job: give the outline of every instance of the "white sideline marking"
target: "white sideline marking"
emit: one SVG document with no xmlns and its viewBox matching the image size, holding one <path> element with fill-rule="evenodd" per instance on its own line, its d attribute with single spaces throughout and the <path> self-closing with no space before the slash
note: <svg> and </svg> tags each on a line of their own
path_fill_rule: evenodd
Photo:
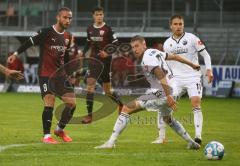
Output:
<svg viewBox="0 0 240 166">
<path fill-rule="evenodd" d="M 37 145 L 46 145 L 48 144 L 40 143 L 32 143 L 28 144 L 14 144 L 4 145 L 0 145 L 0 153 L 8 149 L 20 147 L 32 146 Z M 55 146 L 63 144 L 70 144 L 68 145 L 73 144 L 100 144 L 104 142 L 105 141 L 93 142 L 88 141 L 84 142 L 73 142 L 69 143 L 59 142 L 60 143 L 52 146 Z M 123 155 L 125 154 L 117 153 L 119 154 L 99 153 L 80 153 L 77 155 L 92 155 L 90 154 L 97 155 Z M 133 140 L 123 140 L 120 142 L 133 142 Z M 171 141 L 167 141 L 169 142 L 173 142 L 172 139 Z M 50 154 L 53 155 L 55 154 Z M 138 153 L 137 155 L 139 155 Z M 27 156 L 27 153 L 26 154 Z"/>
<path fill-rule="evenodd" d="M 6 150 L 7 149 L 9 149 L 19 147 L 31 146 L 38 145 L 47 145 L 43 143 L 31 143 L 29 144 L 14 144 L 4 145 L 0 145 L 0 153 Z M 100 142 L 73 142 L 69 143 L 59 142 L 59 144 L 73 144 L 77 143 L 84 144 L 99 143 Z"/>
<path fill-rule="evenodd" d="M 0 153 L 7 149 L 13 148 L 16 147 L 21 147 L 26 146 L 37 145 L 41 143 L 36 143 L 34 144 L 12 144 L 8 145 L 0 146 Z"/>
</svg>

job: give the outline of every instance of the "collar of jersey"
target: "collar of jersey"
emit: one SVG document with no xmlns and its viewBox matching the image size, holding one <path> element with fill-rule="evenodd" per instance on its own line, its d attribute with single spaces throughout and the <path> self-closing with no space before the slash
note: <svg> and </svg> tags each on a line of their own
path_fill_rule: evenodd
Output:
<svg viewBox="0 0 240 166">
<path fill-rule="evenodd" d="M 56 30 L 53 24 L 52 27 L 56 33 L 60 34 L 64 34 L 65 30 L 61 33 Z"/>
<path fill-rule="evenodd" d="M 102 22 L 104 23 L 100 26 L 96 26 L 94 23 L 93 26 L 95 28 L 102 28 L 105 24 L 105 22 Z"/>
<path fill-rule="evenodd" d="M 185 33 L 184 31 L 182 35 L 178 40 L 173 37 L 173 36 L 172 34 L 172 39 L 177 43 L 179 43 L 182 38 L 184 37 Z"/>
</svg>

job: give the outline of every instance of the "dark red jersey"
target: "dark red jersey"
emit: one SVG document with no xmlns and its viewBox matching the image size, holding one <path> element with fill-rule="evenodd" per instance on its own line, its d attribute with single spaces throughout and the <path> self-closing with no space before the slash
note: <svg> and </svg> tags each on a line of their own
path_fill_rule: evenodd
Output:
<svg viewBox="0 0 240 166">
<path fill-rule="evenodd" d="M 39 67 L 38 71 L 40 76 L 48 77 L 53 75 L 54 73 L 55 75 L 58 70 L 57 74 L 63 75 L 65 74 L 64 65 L 64 59 L 66 55 L 66 51 L 70 46 L 70 42 L 72 38 L 72 34 L 66 31 L 62 33 L 57 32 L 54 28 L 55 27 L 49 27 L 47 28 L 42 29 L 34 36 L 29 38 L 30 43 L 31 41 L 30 45 L 29 42 L 18 49 L 19 54 L 20 53 L 29 47 L 33 45 L 38 45 L 40 48 L 40 56 Z"/>
<path fill-rule="evenodd" d="M 99 57 L 99 50 L 103 50 L 106 45 L 117 42 L 118 40 L 115 35 L 111 28 L 107 25 L 104 22 L 103 26 L 99 27 L 97 27 L 94 25 L 89 26 L 87 30 L 87 43 L 89 43 L 90 53 L 92 54 L 89 56 L 97 58 Z"/>
</svg>

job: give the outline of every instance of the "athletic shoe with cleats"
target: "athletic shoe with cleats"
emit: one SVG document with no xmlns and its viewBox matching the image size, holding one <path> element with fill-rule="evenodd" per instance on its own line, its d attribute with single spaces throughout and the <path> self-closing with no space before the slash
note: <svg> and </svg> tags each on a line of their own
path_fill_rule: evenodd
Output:
<svg viewBox="0 0 240 166">
<path fill-rule="evenodd" d="M 202 140 L 201 139 L 196 137 L 194 140 L 194 141 L 200 145 L 202 144 Z"/>
<path fill-rule="evenodd" d="M 59 137 L 65 142 L 72 142 L 72 138 L 67 135 L 64 131 L 59 131 L 55 130 L 54 133 L 55 135 Z"/>
<path fill-rule="evenodd" d="M 50 136 L 51 137 L 43 138 L 42 141 L 43 143 L 48 144 L 58 144 L 58 143 L 55 139 Z"/>
<path fill-rule="evenodd" d="M 166 144 L 167 142 L 167 140 L 162 138 L 159 138 L 159 137 L 154 141 L 150 143 L 155 144 Z"/>
<path fill-rule="evenodd" d="M 193 149 L 197 150 L 200 149 L 201 146 L 197 143 L 193 141 L 194 142 L 189 142 L 187 146 L 187 149 Z"/>
<path fill-rule="evenodd" d="M 92 122 L 92 117 L 93 116 L 89 115 L 85 117 L 84 118 L 82 121 L 83 124 L 88 124 Z"/>
<path fill-rule="evenodd" d="M 107 141 L 108 142 L 106 142 L 103 144 L 99 146 L 96 146 L 95 149 L 109 149 L 114 148 L 117 146 L 114 144 L 112 144 Z"/>
</svg>

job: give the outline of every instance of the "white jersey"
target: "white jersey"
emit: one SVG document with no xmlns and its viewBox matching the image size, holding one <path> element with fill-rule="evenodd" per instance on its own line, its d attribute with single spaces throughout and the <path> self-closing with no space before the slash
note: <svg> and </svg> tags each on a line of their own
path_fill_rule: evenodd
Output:
<svg viewBox="0 0 240 166">
<path fill-rule="evenodd" d="M 170 54 L 176 54 L 190 61 L 195 64 L 199 64 L 198 59 L 198 52 L 204 51 L 205 47 L 205 46 L 198 37 L 191 33 L 184 32 L 184 33 L 181 38 L 177 39 L 174 39 L 173 36 L 169 37 L 165 42 L 163 48 L 164 46 L 164 51 Z M 172 60 L 167 62 L 169 65 L 173 72 L 174 77 L 183 78 L 190 79 L 188 78 L 195 77 L 199 77 L 201 76 L 201 72 L 193 69 L 193 68 L 185 64 L 175 61 Z"/>
<path fill-rule="evenodd" d="M 151 87 L 151 92 L 156 93 L 154 92 L 159 92 L 163 95 L 161 96 L 165 96 L 164 90 L 160 82 L 153 72 L 153 69 L 156 67 L 160 67 L 166 74 L 166 78 L 169 84 L 169 79 L 171 79 L 173 75 L 172 76 L 172 72 L 165 60 L 166 59 L 168 54 L 164 52 L 162 52 L 156 49 L 147 49 L 144 53 L 143 58 L 141 64 L 144 74 L 148 82 L 150 83 Z"/>
</svg>

